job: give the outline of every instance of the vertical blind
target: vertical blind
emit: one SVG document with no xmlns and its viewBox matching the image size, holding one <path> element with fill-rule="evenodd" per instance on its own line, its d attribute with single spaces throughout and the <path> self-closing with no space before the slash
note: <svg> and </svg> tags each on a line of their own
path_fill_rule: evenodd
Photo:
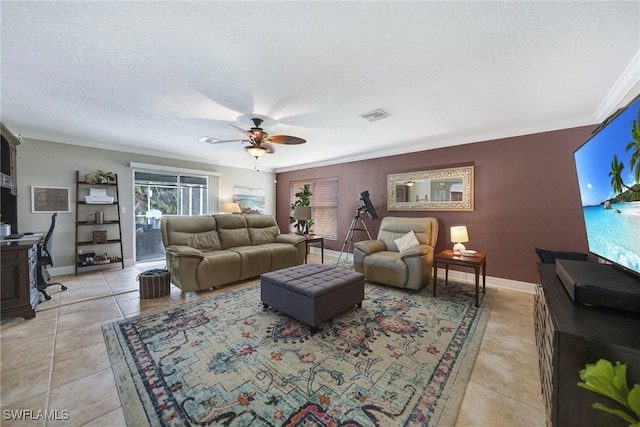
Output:
<svg viewBox="0 0 640 427">
<path fill-rule="evenodd" d="M 311 197 L 312 219 L 314 223 L 312 232 L 329 240 L 337 240 L 337 211 L 338 189 L 338 180 L 336 176 L 328 178 L 314 179 L 302 181 L 292 181 L 290 185 L 290 205 L 296 200 L 295 194 L 306 184 L 310 184 Z"/>
</svg>

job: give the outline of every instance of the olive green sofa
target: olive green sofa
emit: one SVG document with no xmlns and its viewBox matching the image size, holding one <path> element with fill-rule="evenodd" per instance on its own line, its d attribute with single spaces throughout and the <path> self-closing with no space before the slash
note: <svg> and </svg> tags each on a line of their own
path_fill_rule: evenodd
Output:
<svg viewBox="0 0 640 427">
<path fill-rule="evenodd" d="M 281 234 L 278 226 L 273 216 L 252 214 L 244 215 L 221 214 L 219 215 L 185 216 L 163 216 L 161 220 L 162 241 L 166 251 L 166 261 L 171 277 L 171 282 L 186 292 L 203 290 L 259 276 L 263 273 L 277 270 L 304 263 L 306 246 L 304 237 L 291 234 Z"/>
</svg>

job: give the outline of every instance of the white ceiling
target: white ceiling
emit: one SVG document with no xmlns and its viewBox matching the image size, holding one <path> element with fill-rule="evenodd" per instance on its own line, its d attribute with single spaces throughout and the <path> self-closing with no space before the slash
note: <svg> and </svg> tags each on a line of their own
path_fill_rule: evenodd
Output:
<svg viewBox="0 0 640 427">
<path fill-rule="evenodd" d="M 294 135 L 309 141 L 303 146 L 277 146 L 277 153 L 260 158 L 260 169 L 280 171 L 597 123 L 603 120 L 640 81 L 640 2 L 605 1 L 541 2 L 381 2 L 356 1 L 344 2 L 178 2 L 68 2 L 61 2 L 1 1 L 1 119 L 9 129 L 25 137 L 248 168 L 254 168 L 253 158 L 237 143 L 211 145 L 198 141 L 203 135 L 226 140 L 243 136 L 228 124 L 249 128 L 254 115 L 265 119 L 263 126 L 268 133 Z M 370 124 L 358 115 L 381 108 L 391 117 Z"/>
</svg>

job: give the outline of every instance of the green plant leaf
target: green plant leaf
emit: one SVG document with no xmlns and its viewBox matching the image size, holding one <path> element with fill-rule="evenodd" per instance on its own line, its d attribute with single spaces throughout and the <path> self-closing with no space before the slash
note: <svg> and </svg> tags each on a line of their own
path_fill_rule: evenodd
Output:
<svg viewBox="0 0 640 427">
<path fill-rule="evenodd" d="M 587 364 L 586 367 L 579 372 L 581 379 L 585 382 L 578 382 L 578 386 L 588 390 L 608 397 L 627 407 L 627 396 L 629 392 L 626 379 L 626 365 L 619 362 L 614 366 L 607 360 L 601 359 L 594 364 Z"/>
<path fill-rule="evenodd" d="M 635 384 L 629 393 L 627 399 L 628 407 L 633 411 L 640 422 L 640 384 Z"/>
<path fill-rule="evenodd" d="M 593 403 L 593 408 L 615 415 L 623 419 L 628 422 L 632 425 L 639 421 L 633 417 L 626 412 L 622 410 L 614 409 L 610 408 L 599 403 Z"/>
</svg>

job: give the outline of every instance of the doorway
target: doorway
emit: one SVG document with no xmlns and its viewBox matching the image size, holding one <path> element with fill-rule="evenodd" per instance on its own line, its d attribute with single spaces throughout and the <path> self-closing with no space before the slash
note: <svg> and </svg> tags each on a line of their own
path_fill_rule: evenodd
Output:
<svg viewBox="0 0 640 427">
<path fill-rule="evenodd" d="M 136 262 L 140 262 L 165 259 L 165 253 L 160 230 L 160 224 L 164 215 L 201 215 L 206 213 L 208 209 L 208 177 L 188 174 L 165 172 L 134 171 Z"/>
</svg>

